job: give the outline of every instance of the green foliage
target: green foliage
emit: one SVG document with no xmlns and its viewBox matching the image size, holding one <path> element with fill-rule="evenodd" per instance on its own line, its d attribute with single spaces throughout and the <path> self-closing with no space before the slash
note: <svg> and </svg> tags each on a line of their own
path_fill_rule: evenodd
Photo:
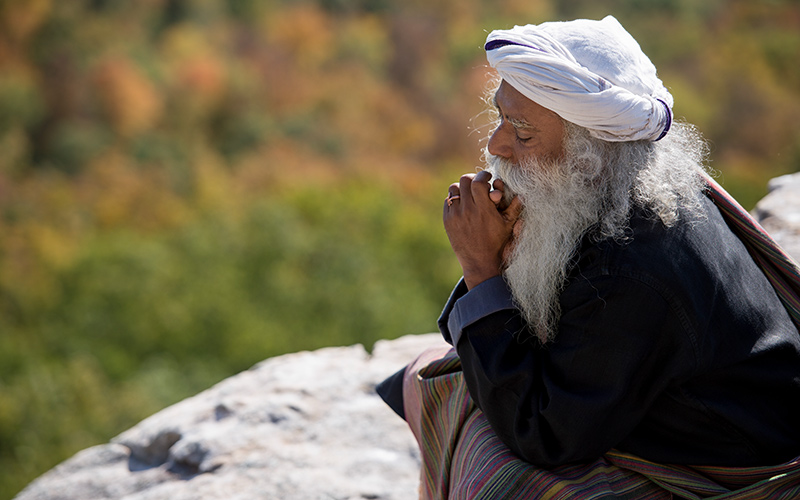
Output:
<svg viewBox="0 0 800 500">
<path fill-rule="evenodd" d="M 387 0 L 176 0 L 129 2 L 118 0 L 28 0 L 0 2 L 0 309 L 0 498 L 10 497 L 33 478 L 80 449 L 104 441 L 153 412 L 269 356 L 327 345 L 351 344 L 434 330 L 436 317 L 458 273 L 438 216 L 447 185 L 479 163 L 481 137 L 488 131 L 479 115 L 487 71 L 481 46 L 487 30 L 555 19 L 616 15 L 639 41 L 676 97 L 675 115 L 697 124 L 712 144 L 712 167 L 721 172 L 724 185 L 748 208 L 764 194 L 767 178 L 800 169 L 800 24 L 800 8 L 795 1 L 579 0 L 451 0 L 391 2 Z"/>
<path fill-rule="evenodd" d="M 61 300 L 39 318 L 39 330 L 55 356 L 70 356 L 92 351 L 103 371 L 114 381 L 124 380 L 144 360 L 168 351 L 180 365 L 198 359 L 218 373 L 235 373 L 268 356 L 294 350 L 358 341 L 370 345 L 375 339 L 435 329 L 434 319 L 455 275 L 442 231 L 418 214 L 412 227 L 408 224 L 417 209 L 387 191 L 371 188 L 340 188 L 333 192 L 303 191 L 278 201 L 257 201 L 240 216 L 215 212 L 164 236 L 144 238 L 126 231 L 111 233 L 85 245 L 86 249 L 71 268 L 60 276 Z"/>
<path fill-rule="evenodd" d="M 39 93 L 39 89 L 35 86 L 22 75 L 11 73 L 0 76 L 0 135 L 4 134 L 15 127 L 29 127 L 40 119 L 44 111 L 44 105 L 42 97 Z"/>
</svg>

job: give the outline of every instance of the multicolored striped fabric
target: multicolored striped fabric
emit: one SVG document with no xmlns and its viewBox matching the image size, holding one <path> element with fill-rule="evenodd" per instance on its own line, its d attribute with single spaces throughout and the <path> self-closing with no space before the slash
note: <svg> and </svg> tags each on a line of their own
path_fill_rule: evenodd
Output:
<svg viewBox="0 0 800 500">
<path fill-rule="evenodd" d="M 420 499 L 476 500 L 581 499 L 700 499 L 727 500 L 800 499 L 800 457 L 780 466 L 740 468 L 658 464 L 614 449 L 591 463 L 562 466 L 547 470 L 536 467 L 519 459 L 496 437 L 484 416 L 471 399 L 464 381 L 459 358 L 451 347 L 444 346 L 424 352 L 406 368 L 403 386 L 405 416 L 420 447 L 421 457 Z M 796 323 L 800 326 L 800 273 L 797 265 L 742 208 L 714 180 L 708 179 L 708 194 L 720 209 L 730 226 L 744 242 L 775 287 Z"/>
<path fill-rule="evenodd" d="M 729 226 L 743 242 L 774 287 L 796 325 L 800 326 L 800 267 L 769 235 L 747 211 L 717 183 L 713 179 L 706 177 L 707 189 L 706 193 L 719 209 Z"/>
</svg>

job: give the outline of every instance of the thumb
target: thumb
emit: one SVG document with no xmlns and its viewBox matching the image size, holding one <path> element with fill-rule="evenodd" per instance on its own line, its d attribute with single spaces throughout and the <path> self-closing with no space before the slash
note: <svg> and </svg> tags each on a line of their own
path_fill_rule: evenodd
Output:
<svg viewBox="0 0 800 500">
<path fill-rule="evenodd" d="M 489 196 L 492 201 L 495 205 L 499 207 L 503 197 L 503 192 L 495 189 L 489 192 Z"/>
</svg>

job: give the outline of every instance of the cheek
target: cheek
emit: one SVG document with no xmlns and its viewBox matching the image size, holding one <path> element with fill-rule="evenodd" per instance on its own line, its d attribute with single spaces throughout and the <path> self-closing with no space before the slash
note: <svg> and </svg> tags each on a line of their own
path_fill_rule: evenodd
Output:
<svg viewBox="0 0 800 500">
<path fill-rule="evenodd" d="M 560 140 L 555 138 L 546 140 L 542 140 L 535 145 L 527 147 L 524 151 L 519 151 L 519 158 L 533 157 L 541 161 L 557 161 L 563 158 L 564 153 L 563 146 Z"/>
<path fill-rule="evenodd" d="M 563 159 L 564 153 L 564 129 L 563 125 L 559 120 L 559 124 L 555 125 L 550 134 L 548 134 L 546 149 L 547 149 L 547 156 L 553 160 L 559 160 Z"/>
<path fill-rule="evenodd" d="M 563 145 L 560 139 L 556 144 L 556 146 L 551 150 L 550 155 L 551 159 L 557 161 L 563 160 L 565 153 Z"/>
</svg>

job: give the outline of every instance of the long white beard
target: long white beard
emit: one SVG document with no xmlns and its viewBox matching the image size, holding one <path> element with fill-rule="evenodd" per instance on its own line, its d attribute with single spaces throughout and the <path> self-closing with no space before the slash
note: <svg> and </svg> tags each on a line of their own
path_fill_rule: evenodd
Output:
<svg viewBox="0 0 800 500">
<path fill-rule="evenodd" d="M 592 137 L 583 129 L 567 122 L 566 152 L 562 160 L 543 162 L 532 159 L 516 166 L 486 153 L 488 171 L 505 182 L 507 201 L 516 193 L 524 204 L 520 222 L 522 229 L 516 233 L 504 273 L 516 303 L 531 330 L 543 344 L 554 339 L 561 313 L 559 299 L 581 239 L 591 231 L 594 238 L 627 239 L 630 210 L 634 204 L 649 208 L 666 227 L 676 224 L 679 218 L 703 220 L 704 214 L 701 202 L 704 183 L 700 174 L 707 147 L 693 126 L 677 122 L 666 137 L 657 143 L 640 142 L 607 143 Z"/>
<path fill-rule="evenodd" d="M 519 195 L 524 206 L 519 224 L 524 224 L 513 241 L 513 247 L 504 274 L 516 303 L 531 330 L 543 344 L 554 339 L 561 311 L 559 300 L 573 258 L 582 238 L 592 226 L 598 222 L 602 208 L 601 187 L 597 185 L 600 165 L 580 165 L 581 159 L 569 158 L 551 162 L 528 161 L 520 165 L 513 165 L 501 158 L 489 156 L 487 152 L 487 170 L 505 182 L 507 195 Z"/>
</svg>

